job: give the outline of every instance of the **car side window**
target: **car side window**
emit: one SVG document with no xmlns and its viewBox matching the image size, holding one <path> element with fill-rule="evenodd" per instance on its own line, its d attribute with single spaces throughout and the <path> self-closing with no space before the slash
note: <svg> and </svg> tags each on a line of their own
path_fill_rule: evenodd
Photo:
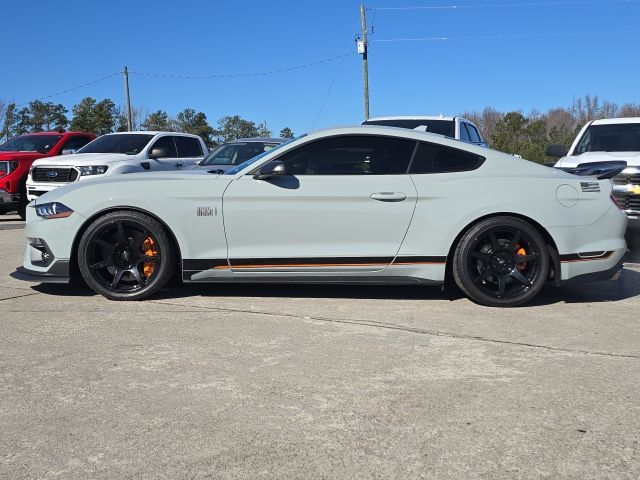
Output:
<svg viewBox="0 0 640 480">
<path fill-rule="evenodd" d="M 87 137 L 77 136 L 78 137 L 73 137 L 66 141 L 62 147 L 60 151 L 67 150 L 72 150 L 77 151 L 91 141 L 91 138 Z"/>
<path fill-rule="evenodd" d="M 481 143 L 482 141 L 479 134 L 477 128 L 470 124 L 466 124 L 470 139 L 471 142 L 476 143 Z"/>
<path fill-rule="evenodd" d="M 420 142 L 410 168 L 410 174 L 426 174 L 469 171 L 479 168 L 484 163 L 485 158 L 479 155 L 449 147 L 428 143 Z"/>
<path fill-rule="evenodd" d="M 161 158 L 176 158 L 178 157 L 175 144 L 174 137 L 170 136 L 165 136 L 158 139 L 149 150 L 149 152 L 155 148 L 162 148 L 167 150 L 167 155 Z"/>
<path fill-rule="evenodd" d="M 188 137 L 176 136 L 174 138 L 176 143 L 178 156 L 181 157 L 202 157 L 203 153 L 200 142 L 196 138 Z"/>
<path fill-rule="evenodd" d="M 468 131 L 467 130 L 467 125 L 465 122 L 461 122 L 463 123 L 460 123 L 460 140 L 470 143 L 471 142 Z"/>
<path fill-rule="evenodd" d="M 415 145 L 414 141 L 389 137 L 362 135 L 348 135 L 324 139 L 304 145 L 277 158 L 285 163 L 288 173 L 294 175 L 390 175 L 406 173 Z"/>
</svg>

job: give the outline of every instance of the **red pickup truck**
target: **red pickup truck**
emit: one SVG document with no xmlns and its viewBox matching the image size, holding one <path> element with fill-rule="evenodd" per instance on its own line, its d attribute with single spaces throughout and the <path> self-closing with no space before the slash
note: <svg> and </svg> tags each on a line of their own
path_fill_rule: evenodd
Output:
<svg viewBox="0 0 640 480">
<path fill-rule="evenodd" d="M 27 202 L 25 185 L 31 165 L 36 159 L 55 156 L 74 152 L 96 138 L 95 134 L 80 132 L 44 132 L 20 135 L 0 145 L 0 214 L 5 214 L 10 211 L 17 210 L 22 219 L 24 219 Z"/>
</svg>

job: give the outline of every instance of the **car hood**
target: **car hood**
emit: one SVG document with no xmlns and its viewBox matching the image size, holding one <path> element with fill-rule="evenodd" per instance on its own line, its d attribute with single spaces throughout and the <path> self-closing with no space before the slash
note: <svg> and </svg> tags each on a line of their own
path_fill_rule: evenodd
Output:
<svg viewBox="0 0 640 480">
<path fill-rule="evenodd" d="M 587 152 L 580 155 L 569 156 L 561 158 L 555 165 L 557 167 L 574 167 L 580 164 L 596 162 L 617 161 L 626 161 L 628 166 L 640 167 L 640 152 Z"/>
<path fill-rule="evenodd" d="M 37 160 L 34 164 L 36 166 L 77 166 L 81 165 L 83 166 L 102 165 L 125 161 L 131 161 L 136 159 L 136 155 L 100 153 L 78 153 L 80 154 L 63 155 L 45 158 Z"/>
<path fill-rule="evenodd" d="M 0 152 L 0 161 L 13 160 L 18 160 L 16 161 L 25 160 L 31 160 L 35 158 L 41 157 L 46 154 L 41 153 L 37 152 L 12 152 L 9 151 L 5 152 Z"/>
<path fill-rule="evenodd" d="M 216 174 L 211 174 L 206 171 L 188 170 L 189 171 L 171 172 L 163 172 L 165 171 L 151 172 L 133 173 L 122 175 L 105 176 L 101 178 L 93 178 L 89 181 L 81 182 L 73 182 L 50 191 L 36 199 L 36 204 L 40 204 L 55 201 L 64 201 L 65 197 L 74 196 L 77 191 L 84 189 L 92 189 L 96 190 L 98 186 L 104 186 L 111 192 L 127 192 L 127 196 L 132 192 L 139 191 L 145 186 L 158 191 L 158 195 L 166 195 L 166 190 L 155 188 L 163 182 L 172 182 L 179 181 L 192 182 L 200 180 L 213 181 L 220 179 L 230 181 L 233 177 Z"/>
</svg>

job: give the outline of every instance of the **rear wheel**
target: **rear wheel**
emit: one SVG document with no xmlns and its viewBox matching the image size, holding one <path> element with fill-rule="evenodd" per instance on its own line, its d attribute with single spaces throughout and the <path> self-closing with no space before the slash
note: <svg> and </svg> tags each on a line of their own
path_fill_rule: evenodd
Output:
<svg viewBox="0 0 640 480">
<path fill-rule="evenodd" d="M 84 233 L 78 246 L 78 265 L 84 281 L 96 292 L 112 300 L 141 300 L 153 294 L 165 285 L 174 272 L 174 254 L 168 236 L 162 225 L 154 219 L 138 212 L 120 211 L 107 214 L 95 220 Z"/>
<path fill-rule="evenodd" d="M 455 281 L 465 294 L 478 303 L 489 306 L 506 307 L 522 305 L 533 299 L 543 287 L 549 275 L 549 258 L 544 240 L 538 231 L 530 224 L 518 218 L 504 216 L 491 218 L 480 222 L 469 229 L 460 240 L 455 251 L 453 261 L 453 272 Z"/>
</svg>

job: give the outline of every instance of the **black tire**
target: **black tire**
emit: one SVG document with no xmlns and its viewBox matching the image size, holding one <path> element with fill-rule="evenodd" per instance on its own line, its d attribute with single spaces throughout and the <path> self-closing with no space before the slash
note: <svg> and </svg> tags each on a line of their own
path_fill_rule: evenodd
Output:
<svg viewBox="0 0 640 480">
<path fill-rule="evenodd" d="M 143 300 L 163 287 L 174 273 L 175 267 L 175 254 L 172 249 L 172 244 L 163 226 L 156 220 L 144 214 L 133 211 L 115 211 L 98 218 L 86 229 L 81 238 L 78 249 L 78 265 L 83 279 L 91 289 L 111 300 Z"/>
<path fill-rule="evenodd" d="M 17 207 L 17 212 L 22 220 L 26 220 L 26 209 L 29 202 L 27 198 L 26 184 L 20 189 L 20 196 Z"/>
<path fill-rule="evenodd" d="M 543 288 L 548 278 L 550 265 L 546 244 L 542 236 L 535 227 L 523 220 L 515 217 L 502 216 L 486 219 L 472 226 L 461 238 L 454 252 L 452 269 L 455 281 L 462 291 L 472 300 L 483 305 L 497 307 L 510 307 L 522 305 L 531 301 Z"/>
</svg>

